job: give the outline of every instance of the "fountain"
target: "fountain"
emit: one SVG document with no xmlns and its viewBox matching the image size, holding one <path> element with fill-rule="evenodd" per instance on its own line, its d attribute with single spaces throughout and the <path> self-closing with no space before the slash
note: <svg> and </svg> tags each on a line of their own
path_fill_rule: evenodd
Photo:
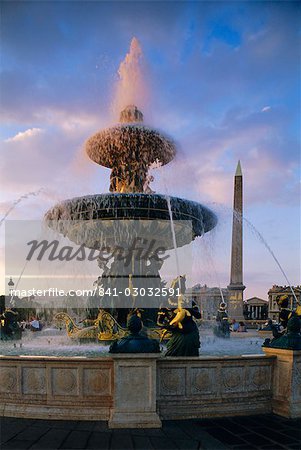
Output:
<svg viewBox="0 0 301 450">
<path fill-rule="evenodd" d="M 55 344 L 56 354 L 45 354 L 37 339 L 34 356 L 23 351 L 0 356 L 0 415 L 17 417 L 83 420 L 108 420 L 111 428 L 161 427 L 161 419 L 181 419 L 270 413 L 274 411 L 287 417 L 301 417 L 301 399 L 298 381 L 299 373 L 295 366 L 301 367 L 301 351 L 265 348 L 265 354 L 241 355 L 225 353 L 224 344 L 218 344 L 219 356 L 213 356 L 211 349 L 205 356 L 162 358 L 160 354 L 105 354 L 105 348 L 95 343 L 91 354 L 89 346 L 83 346 L 80 353 L 59 353 L 62 336 L 58 336 L 46 336 L 47 340 Z M 170 250 L 183 247 L 214 228 L 218 219 L 213 212 L 199 203 L 175 197 L 168 197 L 150 191 L 149 170 L 155 166 L 168 164 L 176 155 L 175 143 L 160 132 L 143 125 L 143 114 L 134 104 L 127 102 L 128 106 L 122 109 L 119 123 L 90 137 L 86 143 L 86 151 L 91 160 L 98 164 L 111 169 L 109 193 L 90 195 L 66 200 L 57 204 L 46 213 L 45 220 L 49 228 L 67 237 L 71 242 L 98 253 L 97 262 L 102 271 L 97 283 L 105 288 L 103 293 L 96 296 L 94 306 L 100 310 L 96 321 L 90 330 L 79 330 L 74 322 L 68 324 L 70 335 L 81 333 L 113 337 L 104 326 L 105 321 L 118 337 L 127 333 L 122 324 L 122 313 L 116 322 L 103 308 L 114 308 L 124 312 L 137 306 L 133 293 L 136 287 L 161 289 L 164 284 L 159 273 L 165 261 L 158 249 Z M 151 311 L 162 305 L 163 297 L 148 296 L 144 302 L 144 309 Z M 146 257 L 141 257 L 141 249 L 133 245 L 143 241 L 150 242 L 154 239 L 159 246 L 149 246 Z M 273 383 L 273 373 L 278 381 L 285 371 L 286 385 L 293 386 L 289 392 L 280 382 Z M 106 298 L 105 290 L 116 289 L 117 299 Z M 122 253 L 111 252 L 109 260 L 103 257 L 108 247 Z M 291 338 L 295 339 L 296 332 L 293 326 Z M 64 313 L 60 313 L 60 319 L 64 321 Z M 125 295 L 126 288 L 130 295 Z"/>
<path fill-rule="evenodd" d="M 145 183 L 148 170 L 152 163 L 159 161 L 163 166 L 172 160 L 176 152 L 174 143 L 157 131 L 140 125 L 142 114 L 136 107 L 128 106 L 121 114 L 121 123 L 126 116 L 128 123 L 118 125 L 95 134 L 86 142 L 86 151 L 89 157 L 95 162 L 111 169 L 110 189 L 111 193 L 92 195 L 67 200 L 56 205 L 46 213 L 45 219 L 51 227 L 57 229 L 71 240 L 77 243 L 81 243 L 76 237 L 76 230 L 73 230 L 73 225 L 76 221 L 97 220 L 135 219 L 139 220 L 156 219 L 165 220 L 169 223 L 170 219 L 167 200 L 164 195 L 148 194 L 144 192 Z M 178 198 L 170 197 L 173 220 L 191 220 L 193 228 L 193 239 L 209 231 L 216 225 L 217 219 L 214 213 L 207 208 L 195 202 Z M 177 242 L 179 246 L 187 244 L 186 240 L 182 241 L 180 231 L 177 235 Z M 87 247 L 94 248 L 93 242 L 84 242 Z"/>
<path fill-rule="evenodd" d="M 193 240 L 214 228 L 217 222 L 216 215 L 203 205 L 186 199 L 145 192 L 150 189 L 147 182 L 149 169 L 155 164 L 160 165 L 168 164 L 176 155 L 176 147 L 173 141 L 158 131 L 143 125 L 143 114 L 136 106 L 130 105 L 120 112 L 120 124 L 98 132 L 87 140 L 85 147 L 89 158 L 96 163 L 111 169 L 109 193 L 92 195 L 66 200 L 56 205 L 46 213 L 45 220 L 49 227 L 67 237 L 74 243 L 99 252 L 98 261 L 103 273 L 97 283 L 105 288 L 103 295 L 94 298 L 94 309 L 107 307 L 118 306 L 118 320 L 125 322 L 125 312 L 121 313 L 120 308 L 128 308 L 128 297 L 125 293 L 126 289 L 132 289 L 133 283 L 137 289 L 162 288 L 162 283 L 159 271 L 165 259 L 158 257 L 157 249 L 159 245 L 166 250 L 187 245 Z M 103 257 L 103 249 L 116 247 L 131 255 L 127 265 L 125 259 L 115 254 L 110 259 L 110 267 Z M 147 256 L 139 258 L 133 254 L 139 249 L 134 246 L 136 242 L 152 242 L 155 235 L 157 244 L 149 250 Z M 158 308 L 164 300 L 161 296 L 149 298 L 143 305 L 146 310 Z M 114 306 L 110 297 L 105 294 L 107 290 L 118 292 L 118 299 L 114 299 Z"/>
</svg>

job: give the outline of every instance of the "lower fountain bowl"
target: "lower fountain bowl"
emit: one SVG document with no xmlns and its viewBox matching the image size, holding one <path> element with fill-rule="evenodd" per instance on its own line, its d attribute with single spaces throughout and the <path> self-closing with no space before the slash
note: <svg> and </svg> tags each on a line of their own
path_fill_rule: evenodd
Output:
<svg viewBox="0 0 301 450">
<path fill-rule="evenodd" d="M 112 230 L 112 223 L 131 221 L 138 223 L 146 222 L 149 224 L 147 234 L 151 236 L 160 236 L 167 246 L 173 247 L 170 224 L 170 215 L 167 197 L 159 194 L 129 193 L 109 193 L 79 197 L 64 201 L 56 205 L 45 214 L 45 219 L 49 227 L 61 233 L 77 244 L 83 244 L 90 248 L 97 248 L 94 243 L 97 233 L 106 243 L 116 237 L 116 229 Z M 179 247 L 189 243 L 198 236 L 202 235 L 215 227 L 217 223 L 217 217 L 210 209 L 196 202 L 176 197 L 170 197 L 170 207 L 175 228 L 176 242 Z M 145 226 L 143 232 L 145 233 Z"/>
</svg>

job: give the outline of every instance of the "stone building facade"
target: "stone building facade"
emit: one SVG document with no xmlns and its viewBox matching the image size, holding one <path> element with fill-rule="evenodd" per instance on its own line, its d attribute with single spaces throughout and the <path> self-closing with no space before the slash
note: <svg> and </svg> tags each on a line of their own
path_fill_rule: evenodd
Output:
<svg viewBox="0 0 301 450">
<path fill-rule="evenodd" d="M 289 286 L 284 286 L 274 285 L 268 292 L 269 301 L 268 299 L 269 307 L 269 318 L 273 319 L 278 321 L 279 315 L 279 309 L 277 304 L 277 300 L 283 295 L 289 295 L 289 309 L 295 309 L 297 305 L 296 306 L 296 301 L 293 295 Z M 301 285 L 292 288 L 294 292 L 298 302 L 300 302 L 301 290 Z"/>
<path fill-rule="evenodd" d="M 260 298 L 258 297 L 252 297 L 244 301 L 244 315 L 245 319 L 250 320 L 266 320 L 268 317 L 268 301 Z"/>
<path fill-rule="evenodd" d="M 208 287 L 205 283 L 205 285 L 196 284 L 193 288 L 187 289 L 186 295 L 197 303 L 200 309 L 203 319 L 208 320 L 212 320 L 216 316 L 219 305 L 223 300 L 228 304 L 229 298 L 229 292 L 227 288 L 211 287 L 213 288 Z"/>
</svg>

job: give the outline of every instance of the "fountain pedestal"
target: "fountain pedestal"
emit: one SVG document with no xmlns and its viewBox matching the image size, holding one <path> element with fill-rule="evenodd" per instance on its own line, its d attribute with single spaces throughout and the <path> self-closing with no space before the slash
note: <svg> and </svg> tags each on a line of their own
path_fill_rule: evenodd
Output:
<svg viewBox="0 0 301 450">
<path fill-rule="evenodd" d="M 289 418 L 297 418 L 301 417 L 301 350 L 292 350 L 267 347 L 262 347 L 267 356 L 276 356 L 276 361 L 274 365 L 272 389 L 272 411 L 276 414 Z"/>
<path fill-rule="evenodd" d="M 228 312 L 229 316 L 231 319 L 235 319 L 237 322 L 245 320 L 243 312 L 243 291 L 245 287 L 242 283 L 237 285 L 233 284 L 228 285 L 229 296 L 228 307 Z"/>
<path fill-rule="evenodd" d="M 118 354 L 113 355 L 114 365 L 114 406 L 111 412 L 109 422 L 109 428 L 159 428 L 162 426 L 161 421 L 156 411 L 156 362 L 159 357 L 155 354 Z"/>
</svg>

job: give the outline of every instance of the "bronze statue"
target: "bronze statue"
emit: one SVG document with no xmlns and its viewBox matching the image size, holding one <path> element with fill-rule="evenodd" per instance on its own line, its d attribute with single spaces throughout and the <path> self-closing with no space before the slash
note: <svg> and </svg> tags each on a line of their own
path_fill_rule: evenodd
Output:
<svg viewBox="0 0 301 450">
<path fill-rule="evenodd" d="M 301 321 L 298 315 L 294 311 L 290 317 L 287 324 L 287 329 L 283 334 L 278 337 L 271 340 L 267 338 L 262 346 L 266 347 L 295 350 L 301 350 Z"/>
<path fill-rule="evenodd" d="M 165 308 L 161 308 L 158 313 L 157 325 L 171 333 L 171 337 L 167 343 L 167 351 L 165 356 L 199 356 L 200 341 L 198 328 L 194 319 L 201 319 L 201 314 L 196 303 L 192 302 L 192 308 L 179 308 L 173 309 Z"/>
<path fill-rule="evenodd" d="M 222 301 L 219 306 L 217 313 L 216 320 L 217 323 L 213 330 L 214 333 L 217 337 L 228 338 L 230 337 L 230 327 L 228 318 L 228 314 L 226 308 L 227 308 L 226 303 Z"/>
<path fill-rule="evenodd" d="M 0 339 L 2 340 L 21 339 L 21 328 L 18 323 L 17 320 L 19 313 L 11 309 L 7 308 L 6 308 L 4 312 L 0 317 Z"/>
<path fill-rule="evenodd" d="M 279 315 L 279 324 L 283 327 L 284 331 L 287 327 L 288 321 L 292 312 L 292 311 L 288 306 L 289 299 L 288 295 L 282 295 L 277 299 L 277 303 L 280 310 Z"/>
<path fill-rule="evenodd" d="M 142 321 L 140 317 L 135 313 L 130 316 L 127 323 L 129 334 L 121 339 L 112 343 L 109 352 L 112 353 L 160 353 L 160 348 L 159 343 L 156 339 L 151 339 L 141 333 L 142 327 Z"/>
</svg>

